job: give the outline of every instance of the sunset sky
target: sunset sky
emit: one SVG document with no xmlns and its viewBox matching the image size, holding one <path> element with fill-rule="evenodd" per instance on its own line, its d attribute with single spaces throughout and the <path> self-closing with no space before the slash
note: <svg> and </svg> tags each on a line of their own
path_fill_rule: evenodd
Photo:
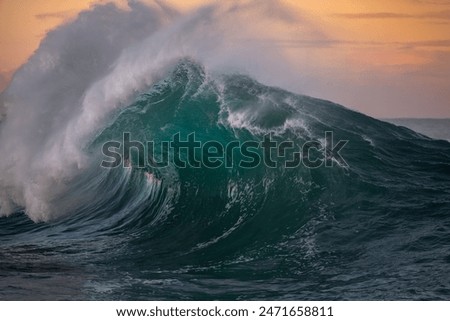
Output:
<svg viewBox="0 0 450 321">
<path fill-rule="evenodd" d="M 286 0 L 281 2 L 295 9 L 298 18 L 298 28 L 309 28 L 308 36 L 294 37 L 290 33 L 281 35 L 274 40 L 272 45 L 282 47 L 288 57 L 296 61 L 297 70 L 305 75 L 303 83 L 292 85 L 292 89 L 305 94 L 334 101 L 375 117 L 450 117 L 450 0 L 399 0 L 395 1 L 351 0 L 310 0 L 306 1 Z M 6 87 L 16 69 L 26 62 L 48 31 L 76 17 L 79 12 L 95 4 L 103 3 L 108 1 L 78 0 L 0 0 L 0 90 Z M 166 1 L 181 11 L 193 10 L 207 1 L 172 1 Z M 126 6 L 125 2 L 119 1 L 119 5 Z"/>
</svg>

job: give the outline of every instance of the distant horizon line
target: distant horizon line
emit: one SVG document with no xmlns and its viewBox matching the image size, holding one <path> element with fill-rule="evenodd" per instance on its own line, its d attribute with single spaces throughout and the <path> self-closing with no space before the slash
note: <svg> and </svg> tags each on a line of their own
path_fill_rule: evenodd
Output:
<svg viewBox="0 0 450 321">
<path fill-rule="evenodd" d="M 445 117 L 441 118 L 437 117 L 381 117 L 378 119 L 385 120 L 450 120 L 450 117 Z"/>
</svg>

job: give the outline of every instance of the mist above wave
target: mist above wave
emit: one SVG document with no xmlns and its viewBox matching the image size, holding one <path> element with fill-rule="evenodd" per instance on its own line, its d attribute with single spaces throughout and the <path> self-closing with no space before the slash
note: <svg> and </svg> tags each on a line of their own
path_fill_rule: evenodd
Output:
<svg viewBox="0 0 450 321">
<path fill-rule="evenodd" d="M 102 129 L 112 112 L 130 102 L 136 94 L 143 91 L 164 75 L 166 70 L 179 58 L 188 56 L 202 63 L 209 72 L 237 72 L 251 74 L 257 78 L 275 83 L 288 77 L 289 63 L 278 49 L 267 45 L 281 32 L 290 28 L 291 23 L 298 20 L 297 15 L 277 2 L 244 1 L 239 3 L 214 4 L 183 14 L 158 2 L 151 4 L 130 1 L 127 8 L 119 8 L 113 4 L 100 5 L 81 13 L 75 20 L 49 32 L 29 61 L 16 72 L 10 85 L 0 96 L 1 115 L 0 134 L 0 215 L 8 215 L 23 208 L 33 221 L 48 220 L 66 211 L 59 200 L 70 186 L 72 179 L 90 167 L 90 159 L 83 150 L 95 133 Z"/>
</svg>

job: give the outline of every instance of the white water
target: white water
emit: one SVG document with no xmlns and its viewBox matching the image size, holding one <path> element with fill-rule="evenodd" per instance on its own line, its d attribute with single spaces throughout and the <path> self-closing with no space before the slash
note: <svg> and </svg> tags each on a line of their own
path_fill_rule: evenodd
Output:
<svg viewBox="0 0 450 321">
<path fill-rule="evenodd" d="M 237 72 L 246 73 L 271 85 L 284 84 L 292 73 L 290 64 L 280 51 L 269 45 L 277 36 L 290 29 L 297 18 L 294 12 L 276 2 L 250 1 L 211 5 L 186 14 L 180 14 L 175 10 L 158 4 L 146 5 L 130 1 L 129 8 L 120 9 L 111 4 L 98 6 L 87 12 L 82 12 L 76 20 L 49 33 L 33 56 L 14 76 L 11 84 L 0 97 L 0 215 L 8 215 L 19 209 L 24 209 L 33 221 L 43 221 L 53 218 L 67 211 L 59 201 L 70 185 L 72 178 L 81 173 L 90 165 L 89 160 L 83 152 L 83 148 L 96 132 L 101 129 L 111 112 L 127 103 L 139 92 L 143 91 L 162 75 L 167 67 L 181 57 L 189 56 L 203 64 L 209 72 Z M 299 36 L 306 31 L 298 31 Z"/>
</svg>

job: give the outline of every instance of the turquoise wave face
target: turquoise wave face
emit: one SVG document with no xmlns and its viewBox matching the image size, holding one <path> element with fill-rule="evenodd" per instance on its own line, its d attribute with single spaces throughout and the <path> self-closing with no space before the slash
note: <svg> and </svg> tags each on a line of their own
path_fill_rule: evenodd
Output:
<svg viewBox="0 0 450 321">
<path fill-rule="evenodd" d="M 85 148 L 91 164 L 71 181 L 65 196 L 56 202 L 71 210 L 56 221 L 35 224 L 20 214 L 0 219 L 3 262 L 15 262 L 2 267 L 3 282 L 14 280 L 20 290 L 11 293 L 24 297 L 26 291 L 25 280 L 13 273 L 19 268 L 45 290 L 43 298 L 132 299 L 449 299 L 450 289 L 447 275 L 450 243 L 450 143 L 433 140 L 406 129 L 371 118 L 330 102 L 293 94 L 278 88 L 267 87 L 244 75 L 209 75 L 195 62 L 187 59 L 179 62 L 167 76 L 138 97 L 135 102 L 113 115 Z M 225 152 L 221 166 L 178 166 L 171 161 L 164 167 L 155 166 L 135 148 L 127 157 L 119 147 L 122 164 L 114 168 L 101 168 L 103 144 L 113 141 L 121 142 L 126 132 L 134 142 L 154 142 L 153 159 L 174 158 L 174 153 L 158 148 L 178 134 L 185 140 L 192 132 L 200 143 L 213 141 L 224 147 L 231 143 L 262 142 L 268 134 L 277 146 L 288 141 L 300 149 L 308 142 L 316 142 L 315 159 L 327 148 L 325 132 L 332 132 L 335 141 L 348 141 L 340 152 L 345 163 L 331 160 L 331 166 L 286 166 L 285 155 L 275 156 L 276 166 L 264 164 L 264 152 L 254 149 L 262 162 L 247 167 L 239 166 L 248 156 Z M 57 282 L 69 282 L 65 292 L 39 280 L 42 274 Z M 1 297 L 15 296 L 5 289 Z M 181 152 L 183 160 L 189 158 L 188 152 Z M 149 153 L 148 145 L 143 143 L 145 153 Z"/>
</svg>

